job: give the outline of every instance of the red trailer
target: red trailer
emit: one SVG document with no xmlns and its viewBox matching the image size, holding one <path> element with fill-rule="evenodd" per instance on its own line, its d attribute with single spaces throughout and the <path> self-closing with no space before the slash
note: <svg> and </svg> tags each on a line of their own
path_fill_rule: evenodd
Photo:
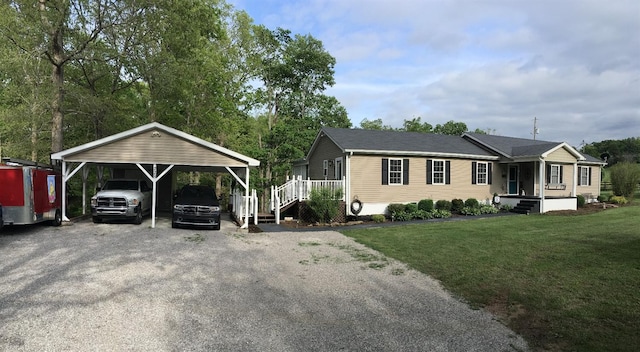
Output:
<svg viewBox="0 0 640 352">
<path fill-rule="evenodd" d="M 27 161 L 4 158 L 4 164 L 0 164 L 0 204 L 2 204 L 2 218 L 4 225 L 15 225 L 32 224 L 47 221 L 56 226 L 60 225 L 62 220 L 61 203 L 61 188 L 62 180 L 61 173 L 55 170 L 51 166 Z"/>
</svg>

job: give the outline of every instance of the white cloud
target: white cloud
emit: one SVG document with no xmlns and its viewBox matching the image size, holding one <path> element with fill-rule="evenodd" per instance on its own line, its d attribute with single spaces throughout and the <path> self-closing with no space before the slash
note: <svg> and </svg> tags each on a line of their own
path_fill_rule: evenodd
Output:
<svg viewBox="0 0 640 352">
<path fill-rule="evenodd" d="M 280 26 L 296 33 L 309 34 L 323 41 L 326 49 L 337 59 L 336 85 L 327 92 L 336 96 L 347 109 L 354 124 L 358 125 L 363 118 L 382 118 L 386 124 L 400 126 L 403 120 L 418 116 L 433 125 L 451 120 L 463 121 L 471 128 L 493 129 L 504 135 L 531 137 L 534 115 L 540 119 L 541 139 L 565 140 L 577 146 L 583 139 L 588 142 L 640 136 L 640 3 L 636 0 L 550 0 L 528 1 L 498 0 L 479 1 L 465 0 L 348 0 L 288 0 L 259 2 L 236 0 L 238 7 L 246 9 L 255 20 L 272 28 Z"/>
</svg>

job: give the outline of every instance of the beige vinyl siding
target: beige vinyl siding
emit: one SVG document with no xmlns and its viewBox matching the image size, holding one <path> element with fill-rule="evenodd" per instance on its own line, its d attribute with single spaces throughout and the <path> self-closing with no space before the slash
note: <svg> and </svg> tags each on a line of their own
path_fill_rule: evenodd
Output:
<svg viewBox="0 0 640 352">
<path fill-rule="evenodd" d="M 417 202 L 422 199 L 445 200 L 475 198 L 481 201 L 491 198 L 494 192 L 500 193 L 500 188 L 503 183 L 497 163 L 493 163 L 492 170 L 492 185 L 475 185 L 471 183 L 471 165 L 474 160 L 464 159 L 450 159 L 419 157 L 396 157 L 400 159 L 409 159 L 409 185 L 382 185 L 382 159 L 387 158 L 391 159 L 395 157 L 353 155 L 351 159 L 351 177 L 350 184 L 352 196 L 356 194 L 363 203 L 398 203 Z M 426 184 L 426 159 L 450 161 L 450 171 L 451 184 L 440 185 Z"/>
<path fill-rule="evenodd" d="M 598 166 L 578 166 L 581 167 L 591 167 L 591 185 L 577 185 L 577 194 L 587 194 L 589 193 L 596 197 L 600 195 L 601 179 L 601 168 Z M 578 173 L 578 179 L 580 176 Z"/>
<path fill-rule="evenodd" d="M 310 156 L 309 161 L 309 178 L 313 180 L 321 180 L 325 179 L 323 172 L 323 160 L 330 160 L 334 161 L 333 166 L 330 166 L 327 173 L 326 179 L 333 180 L 335 175 L 335 159 L 344 155 L 340 149 L 326 136 L 322 136 L 318 142 L 314 150 L 313 155 Z M 345 167 L 343 160 L 343 168 Z"/>
<path fill-rule="evenodd" d="M 195 144 L 191 142 L 160 131 L 147 131 L 142 133 L 89 150 L 65 157 L 66 161 L 70 162 L 88 160 L 106 163 L 115 162 L 122 163 L 143 161 L 147 163 L 168 164 L 175 164 L 176 156 L 179 156 L 180 165 L 207 166 L 219 166 L 242 167 L 247 166 L 244 162 L 234 159 L 210 149 Z M 160 132 L 159 136 L 154 132 Z"/>
<path fill-rule="evenodd" d="M 573 163 L 577 161 L 576 157 L 570 153 L 564 148 L 559 148 L 559 149 L 549 154 L 544 160 L 548 163 Z"/>
<path fill-rule="evenodd" d="M 556 162 L 547 162 L 545 166 L 552 165 L 561 165 L 563 168 L 563 172 L 562 183 L 566 185 L 565 190 L 549 189 L 545 188 L 544 193 L 545 196 L 568 197 L 572 196 L 571 192 L 573 187 L 573 172 L 574 166 L 571 164 L 563 164 Z M 539 184 L 540 183 L 536 182 L 536 194 L 539 195 Z M 547 182 L 545 177 L 544 183 L 546 186 Z M 535 168 L 538 169 L 538 167 Z"/>
</svg>

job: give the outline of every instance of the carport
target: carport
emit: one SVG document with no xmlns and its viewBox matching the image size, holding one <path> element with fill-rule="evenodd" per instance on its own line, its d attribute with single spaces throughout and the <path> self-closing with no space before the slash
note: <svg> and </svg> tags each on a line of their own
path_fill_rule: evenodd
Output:
<svg viewBox="0 0 640 352">
<path fill-rule="evenodd" d="M 259 166 L 259 161 L 228 149 L 159 123 L 154 122 L 139 127 L 56 153 L 51 154 L 52 162 L 61 163 L 64 187 L 62 187 L 62 216 L 64 221 L 69 221 L 66 213 L 67 199 L 66 182 L 78 172 L 82 170 L 83 190 L 83 213 L 86 208 L 86 186 L 90 165 L 96 165 L 98 180 L 102 180 L 104 167 L 122 167 L 135 165 L 152 183 L 152 227 L 155 227 L 157 200 L 157 183 L 172 170 L 177 171 L 228 172 L 245 191 L 245 203 L 242 214 L 235 214 L 244 219 L 242 227 L 247 229 L 250 215 L 249 195 L 249 168 Z"/>
</svg>

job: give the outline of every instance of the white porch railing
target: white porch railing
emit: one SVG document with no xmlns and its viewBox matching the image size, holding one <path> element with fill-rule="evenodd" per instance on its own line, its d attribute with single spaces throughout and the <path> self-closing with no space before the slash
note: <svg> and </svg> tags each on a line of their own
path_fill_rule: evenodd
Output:
<svg viewBox="0 0 640 352">
<path fill-rule="evenodd" d="M 245 209 L 247 197 L 245 195 L 244 191 L 237 189 L 236 188 L 231 195 L 230 201 L 232 206 L 232 211 L 234 214 L 237 221 L 242 225 L 244 225 L 245 218 Z M 256 189 L 252 189 L 249 198 L 249 212 L 248 216 L 254 218 L 254 224 L 257 224 L 258 218 L 258 199 Z"/>
<path fill-rule="evenodd" d="M 281 209 L 297 201 L 302 201 L 310 199 L 311 190 L 317 189 L 328 188 L 332 191 L 342 190 L 343 195 L 341 200 L 345 201 L 345 179 L 339 180 L 312 180 L 308 179 L 304 180 L 300 177 L 288 181 L 284 184 L 280 186 L 272 186 L 271 189 L 270 206 L 269 210 L 275 214 L 276 223 L 279 223 Z"/>
</svg>

